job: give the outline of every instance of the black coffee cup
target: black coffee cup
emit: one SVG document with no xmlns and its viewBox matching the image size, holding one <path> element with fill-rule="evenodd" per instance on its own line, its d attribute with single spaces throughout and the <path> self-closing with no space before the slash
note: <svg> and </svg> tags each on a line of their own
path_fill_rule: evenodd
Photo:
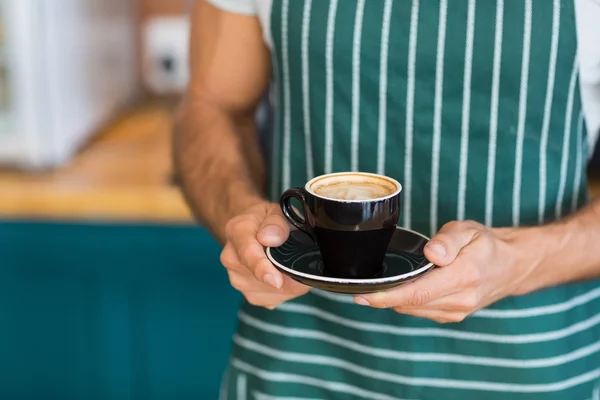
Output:
<svg viewBox="0 0 600 400">
<path fill-rule="evenodd" d="M 398 223 L 401 207 L 401 184 L 392 178 L 377 174 L 348 172 L 323 175 L 310 180 L 303 188 L 291 188 L 283 193 L 280 200 L 282 211 L 291 224 L 311 237 L 318 246 L 322 256 L 325 273 L 333 277 L 356 279 L 368 279 L 381 273 L 387 248 Z M 295 197 L 300 203 L 305 217 L 300 216 L 292 207 L 291 202 Z"/>
</svg>

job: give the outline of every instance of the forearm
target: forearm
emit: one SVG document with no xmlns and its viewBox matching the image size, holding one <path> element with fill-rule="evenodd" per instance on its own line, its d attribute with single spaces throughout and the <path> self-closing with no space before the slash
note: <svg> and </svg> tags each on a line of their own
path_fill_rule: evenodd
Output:
<svg viewBox="0 0 600 400">
<path fill-rule="evenodd" d="M 523 293 L 561 284 L 591 279 L 600 278 L 600 198 L 597 198 L 588 205 L 573 215 L 548 225 L 534 228 L 526 228 L 520 240 L 523 254 L 530 253 L 522 259 L 534 262 L 534 266 L 521 289 Z"/>
<path fill-rule="evenodd" d="M 192 104 L 188 102 L 182 106 L 176 120 L 173 145 L 174 164 L 180 179 L 184 196 L 196 219 L 206 227 L 220 242 L 224 241 L 224 228 L 228 220 L 255 204 L 263 201 L 264 175 L 264 167 L 259 150 L 254 119 L 251 115 L 245 116 L 233 117 L 204 101 L 199 100 Z"/>
</svg>

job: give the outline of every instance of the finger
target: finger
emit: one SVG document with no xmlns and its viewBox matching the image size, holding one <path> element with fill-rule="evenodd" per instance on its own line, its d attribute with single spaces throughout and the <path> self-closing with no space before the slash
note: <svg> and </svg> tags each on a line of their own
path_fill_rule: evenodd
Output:
<svg viewBox="0 0 600 400">
<path fill-rule="evenodd" d="M 239 253 L 241 261 L 252 273 L 258 280 L 276 289 L 281 289 L 283 282 L 283 276 L 266 257 L 263 246 L 255 240 L 240 248 Z"/>
<path fill-rule="evenodd" d="M 257 279 L 277 289 L 281 288 L 283 279 L 282 275 L 267 258 L 263 247 L 256 239 L 256 231 L 251 224 L 244 225 L 240 225 L 231 239 L 232 245 L 236 250 L 238 259 L 246 268 L 250 270 Z"/>
<path fill-rule="evenodd" d="M 295 297 L 305 294 L 312 289 L 308 286 L 300 283 L 293 279 L 288 276 L 283 275 L 283 283 L 281 291 L 285 293 L 293 295 Z"/>
<path fill-rule="evenodd" d="M 410 310 L 400 309 L 395 309 L 398 313 L 406 315 L 410 315 L 416 317 L 428 319 L 440 323 L 455 323 L 462 322 L 466 318 L 467 314 L 463 312 L 453 312 L 437 310 L 421 309 L 414 309 Z"/>
<path fill-rule="evenodd" d="M 280 290 L 276 290 L 271 286 L 257 280 L 253 274 L 246 268 L 241 269 L 243 270 L 228 270 L 229 278 L 231 285 L 238 291 L 250 293 L 270 293 L 282 295 L 288 295 L 295 297 L 305 294 L 310 290 L 310 287 L 302 284 L 294 280 L 287 276 L 283 275 L 283 283 Z"/>
<path fill-rule="evenodd" d="M 288 237 L 290 231 L 289 224 L 277 206 L 273 206 L 272 212 L 262 222 L 258 231 L 257 238 L 262 245 L 266 247 L 276 247 L 282 245 Z"/>
<path fill-rule="evenodd" d="M 454 221 L 444 225 L 437 234 L 426 245 L 424 251 L 425 255 L 429 261 L 439 266 L 446 266 L 452 263 L 458 255 L 461 249 L 469 244 L 485 227 L 475 222 L 469 221 L 460 222 Z"/>
<path fill-rule="evenodd" d="M 233 273 L 238 280 L 244 279 L 251 281 L 253 286 L 251 289 L 248 284 L 244 290 L 261 291 L 276 291 L 271 285 L 267 285 L 263 282 L 257 280 L 255 276 L 250 269 L 241 264 L 237 258 L 235 250 L 231 244 L 227 244 L 221 254 L 221 261 L 230 274 L 230 278 Z M 311 288 L 285 275 L 283 275 L 283 282 L 280 290 L 287 293 L 293 293 L 299 295 L 307 293 Z"/>
<path fill-rule="evenodd" d="M 466 313 L 470 314 L 481 308 L 484 304 L 481 303 L 481 299 L 477 290 L 464 290 L 435 300 L 428 303 L 421 307 L 406 306 L 400 307 L 395 307 L 396 309 L 407 310 L 432 310 L 456 313 Z"/>
<path fill-rule="evenodd" d="M 263 307 L 272 310 L 281 304 L 293 298 L 293 295 L 277 293 L 268 293 L 248 292 L 243 294 L 247 302 L 254 306 Z"/>
<path fill-rule="evenodd" d="M 220 255 L 220 260 L 222 264 L 227 270 L 231 270 L 238 271 L 247 270 L 240 262 L 237 256 L 237 253 L 229 241 L 225 246 Z"/>
<path fill-rule="evenodd" d="M 453 294 L 459 292 L 464 286 L 455 268 L 441 269 L 433 269 L 430 273 L 415 281 L 389 290 L 365 295 L 356 296 L 354 300 L 357 304 L 378 308 L 401 307 L 406 307 L 421 308 L 429 303 Z"/>
<path fill-rule="evenodd" d="M 233 288 L 246 295 L 251 293 L 258 294 L 272 294 L 283 295 L 279 291 L 272 286 L 258 280 L 247 268 L 242 271 L 227 270 L 228 272 L 230 283 Z"/>
<path fill-rule="evenodd" d="M 257 280 L 251 272 L 247 269 L 243 269 L 242 271 L 231 270 L 227 270 L 228 275 L 231 286 L 238 291 L 244 293 L 252 291 L 261 291 L 257 287 L 261 288 L 265 291 L 274 290 L 274 289 Z"/>
</svg>

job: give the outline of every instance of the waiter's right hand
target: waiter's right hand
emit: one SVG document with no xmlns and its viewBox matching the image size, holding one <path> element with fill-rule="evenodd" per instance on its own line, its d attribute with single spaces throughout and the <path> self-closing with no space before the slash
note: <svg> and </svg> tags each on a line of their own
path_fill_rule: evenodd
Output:
<svg viewBox="0 0 600 400">
<path fill-rule="evenodd" d="M 310 288 L 295 281 L 277 270 L 266 256 L 264 247 L 274 247 L 282 245 L 289 236 L 289 225 L 282 213 L 279 205 L 266 202 L 251 207 L 244 213 L 235 217 L 228 222 L 226 228 L 226 243 L 220 258 L 228 273 L 231 285 L 245 296 L 246 300 L 253 305 L 272 309 L 284 302 L 302 295 L 308 292 Z"/>
</svg>

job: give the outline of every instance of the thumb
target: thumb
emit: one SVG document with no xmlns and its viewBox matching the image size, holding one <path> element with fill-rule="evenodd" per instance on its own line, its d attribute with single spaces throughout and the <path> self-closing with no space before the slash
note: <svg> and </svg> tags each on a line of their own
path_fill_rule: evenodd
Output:
<svg viewBox="0 0 600 400">
<path fill-rule="evenodd" d="M 277 205 L 274 205 L 272 210 L 262 222 L 257 234 L 258 241 L 265 247 L 276 247 L 282 245 L 288 237 L 290 232 L 289 224 L 279 209 Z"/>
<path fill-rule="evenodd" d="M 424 252 L 427 259 L 434 264 L 440 266 L 445 266 L 453 263 L 461 250 L 465 247 L 475 238 L 482 227 L 480 224 L 468 221 L 464 222 L 454 221 L 444 225 L 437 234 L 429 241 L 425 247 Z"/>
</svg>

